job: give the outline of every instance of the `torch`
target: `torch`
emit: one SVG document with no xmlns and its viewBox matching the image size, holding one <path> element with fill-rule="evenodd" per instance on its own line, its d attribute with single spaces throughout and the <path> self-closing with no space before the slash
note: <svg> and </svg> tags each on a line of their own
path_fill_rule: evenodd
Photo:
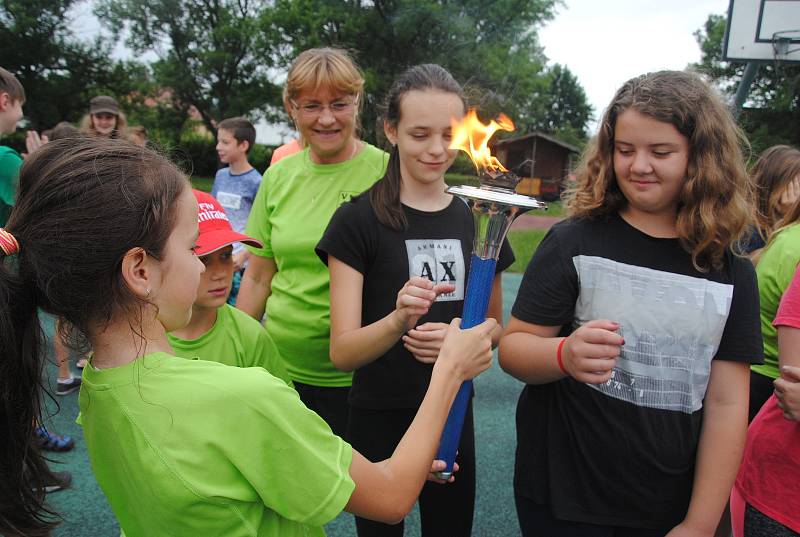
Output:
<svg viewBox="0 0 800 537">
<path fill-rule="evenodd" d="M 545 204 L 531 197 L 516 194 L 515 189 L 520 177 L 506 169 L 490 152 L 488 141 L 497 130 L 513 131 L 515 127 L 508 117 L 501 114 L 496 121 L 492 120 L 487 126 L 481 123 L 473 109 L 461 121 L 453 123 L 453 139 L 449 148 L 463 150 L 470 156 L 478 172 L 480 187 L 458 186 L 448 187 L 447 192 L 459 197 L 469 205 L 473 213 L 475 234 L 461 322 L 462 329 L 471 328 L 485 320 L 492 289 L 496 265 L 501 246 L 513 221 L 518 215 L 533 209 L 547 209 Z M 449 478 L 452 473 L 465 415 L 472 392 L 472 380 L 462 383 L 451 409 L 440 442 L 437 458 L 446 462 L 446 469 L 437 475 L 443 479 Z"/>
</svg>

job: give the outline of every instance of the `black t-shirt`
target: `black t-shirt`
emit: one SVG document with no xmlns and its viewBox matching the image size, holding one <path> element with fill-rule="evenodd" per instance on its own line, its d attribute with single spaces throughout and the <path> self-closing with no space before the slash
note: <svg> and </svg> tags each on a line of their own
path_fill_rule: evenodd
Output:
<svg viewBox="0 0 800 537">
<path fill-rule="evenodd" d="M 463 201 L 455 197 L 445 210 L 426 212 L 403 206 L 408 225 L 408 230 L 396 231 L 381 224 L 377 219 L 367 195 L 362 195 L 343 205 L 336 211 L 316 249 L 318 255 L 326 263 L 329 254 L 363 274 L 362 311 L 362 327 L 380 320 L 394 310 L 398 291 L 412 276 L 424 276 L 437 283 L 453 283 L 456 288 L 454 292 L 440 295 L 429 311 L 417 323 L 436 322 L 449 323 L 453 318 L 461 316 L 474 234 L 474 223 L 470 209 Z M 400 408 L 418 408 L 430 383 L 432 365 L 418 362 L 399 340 L 386 354 L 355 371 L 349 398 L 350 404 L 357 407 L 377 409 Z M 504 241 L 495 272 L 500 273 L 513 263 L 514 257 L 510 247 Z"/>
<path fill-rule="evenodd" d="M 567 220 L 553 226 L 539 246 L 525 273 L 512 314 L 522 321 L 545 326 L 560 326 L 564 336 L 591 319 L 608 319 L 618 322 L 625 343 L 611 379 L 603 385 L 588 385 L 568 378 L 542 385 L 526 385 L 517 406 L 517 447 L 514 484 L 516 493 L 537 503 L 550 506 L 554 516 L 571 521 L 652 529 L 671 528 L 685 517 L 690 500 L 705 397 L 712 359 L 753 363 L 762 357 L 758 292 L 754 270 L 749 260 L 727 254 L 724 268 L 703 273 L 693 267 L 690 256 L 675 239 L 660 239 L 643 234 L 616 214 L 602 221 Z"/>
</svg>

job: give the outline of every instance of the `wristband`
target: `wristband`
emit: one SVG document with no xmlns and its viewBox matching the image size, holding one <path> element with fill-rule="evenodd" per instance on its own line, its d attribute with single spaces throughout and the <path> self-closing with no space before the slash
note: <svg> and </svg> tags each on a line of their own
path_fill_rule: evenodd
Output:
<svg viewBox="0 0 800 537">
<path fill-rule="evenodd" d="M 562 349 L 568 337 L 564 337 L 558 345 L 557 350 L 557 360 L 558 366 L 562 373 L 569 376 L 568 372 L 565 368 L 563 363 L 562 354 Z"/>
</svg>

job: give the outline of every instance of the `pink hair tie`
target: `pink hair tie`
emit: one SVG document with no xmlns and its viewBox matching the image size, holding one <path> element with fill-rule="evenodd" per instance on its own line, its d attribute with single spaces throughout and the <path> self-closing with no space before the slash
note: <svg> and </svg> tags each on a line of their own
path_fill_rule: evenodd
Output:
<svg viewBox="0 0 800 537">
<path fill-rule="evenodd" d="M 16 238 L 9 232 L 3 228 L 0 228 L 0 248 L 5 254 L 7 256 L 13 255 L 19 252 L 19 244 Z"/>
</svg>

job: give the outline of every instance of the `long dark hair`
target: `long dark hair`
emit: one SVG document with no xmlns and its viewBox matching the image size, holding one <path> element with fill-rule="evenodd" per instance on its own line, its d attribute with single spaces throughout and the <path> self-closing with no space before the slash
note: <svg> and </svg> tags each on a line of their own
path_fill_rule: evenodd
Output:
<svg viewBox="0 0 800 537">
<path fill-rule="evenodd" d="M 410 68 L 396 79 L 387 95 L 385 105 L 384 121 L 396 128 L 400 120 L 402 99 L 410 91 L 434 90 L 457 95 L 462 101 L 466 110 L 466 101 L 462 88 L 447 70 L 437 64 L 422 64 Z M 407 221 L 400 200 L 401 178 L 399 148 L 395 144 L 391 149 L 385 176 L 368 190 L 369 198 L 377 219 L 385 226 L 398 231 L 407 229 Z"/>
<path fill-rule="evenodd" d="M 18 199 L 5 229 L 17 239 L 20 252 L 7 258 L 0 250 L 0 439 L 0 533 L 15 535 L 47 535 L 57 519 L 44 506 L 44 481 L 51 475 L 33 439 L 34 425 L 41 416 L 41 380 L 45 354 L 44 339 L 37 312 L 39 308 L 62 318 L 84 337 L 104 328 L 115 315 L 140 320 L 143 303 L 126 286 L 119 271 L 125 252 L 139 246 L 159 260 L 175 220 L 174 203 L 188 184 L 185 175 L 158 154 L 125 141 L 90 138 L 74 138 L 49 143 L 28 158 L 20 170 Z"/>
</svg>

